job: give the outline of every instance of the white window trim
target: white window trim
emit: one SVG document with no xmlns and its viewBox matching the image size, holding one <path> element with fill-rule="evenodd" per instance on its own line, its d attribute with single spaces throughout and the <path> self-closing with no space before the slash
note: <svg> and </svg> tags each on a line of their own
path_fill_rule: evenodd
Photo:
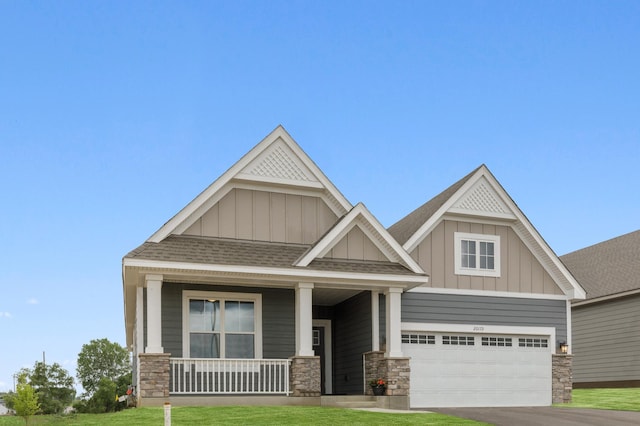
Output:
<svg viewBox="0 0 640 426">
<path fill-rule="evenodd" d="M 500 259 L 501 255 L 500 246 L 500 236 L 496 235 L 476 234 L 470 233 L 454 232 L 454 248 L 455 254 L 454 265 L 454 271 L 456 275 L 482 276 L 485 277 L 501 277 L 501 266 Z M 479 242 L 489 242 L 494 243 L 494 269 L 492 270 L 479 268 L 479 258 L 476 262 L 476 268 L 462 268 L 462 257 L 461 250 L 462 240 L 469 240 Z M 479 257 L 479 249 L 478 247 L 475 255 Z"/>
<path fill-rule="evenodd" d="M 257 293 L 239 293 L 221 292 L 199 291 L 183 291 L 182 311 L 183 349 L 183 358 L 190 358 L 189 301 L 191 299 L 219 299 L 233 301 L 249 301 L 254 303 L 254 328 L 255 342 L 254 340 L 255 359 L 262 359 L 262 295 Z M 214 359 L 226 359 L 223 352 L 220 357 Z"/>
</svg>

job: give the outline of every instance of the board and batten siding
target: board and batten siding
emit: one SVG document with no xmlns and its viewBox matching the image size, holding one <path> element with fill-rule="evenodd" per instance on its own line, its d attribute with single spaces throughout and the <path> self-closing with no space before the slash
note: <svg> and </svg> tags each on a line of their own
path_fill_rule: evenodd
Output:
<svg viewBox="0 0 640 426">
<path fill-rule="evenodd" d="M 262 293 L 262 335 L 263 359 L 286 359 L 295 354 L 295 295 L 293 290 L 287 289 L 277 289 L 187 284 L 169 283 L 164 282 L 162 289 L 162 343 L 165 352 L 170 353 L 172 357 L 183 357 L 183 337 L 182 322 L 183 290 L 243 293 Z"/>
<path fill-rule="evenodd" d="M 557 340 L 567 340 L 566 313 L 566 301 L 560 300 L 517 298 L 484 296 L 459 295 L 407 292 L 402 294 L 402 322 L 486 325 L 495 325 L 533 327 L 555 327 Z"/>
<path fill-rule="evenodd" d="M 605 302 L 585 305 L 572 308 L 573 344 L 573 380 L 577 383 L 631 381 L 640 381 L 640 297 L 638 295 Z"/>
<path fill-rule="evenodd" d="M 444 220 L 412 251 L 411 255 L 422 268 L 430 273 L 430 278 L 428 286 L 436 288 L 465 289 L 560 295 L 564 294 L 544 268 L 513 230 L 509 226 L 482 224 L 462 221 Z M 500 236 L 500 249 L 501 272 L 500 277 L 487 277 L 463 275 L 455 275 L 455 259 L 454 232 L 460 232 Z"/>
<path fill-rule="evenodd" d="M 334 307 L 333 335 L 334 343 L 334 358 L 333 362 L 334 374 L 334 394 L 363 394 L 363 353 L 371 351 L 372 343 L 371 314 L 371 292 L 365 291 L 350 298 Z"/>
<path fill-rule="evenodd" d="M 355 226 L 323 257 L 328 258 L 354 260 L 371 261 L 388 261 L 388 259 L 358 226 Z"/>
<path fill-rule="evenodd" d="M 233 189 L 184 232 L 185 235 L 216 237 L 262 241 L 310 244 L 317 241 L 336 221 L 337 217 L 321 198 L 308 196 L 242 189 Z"/>
</svg>

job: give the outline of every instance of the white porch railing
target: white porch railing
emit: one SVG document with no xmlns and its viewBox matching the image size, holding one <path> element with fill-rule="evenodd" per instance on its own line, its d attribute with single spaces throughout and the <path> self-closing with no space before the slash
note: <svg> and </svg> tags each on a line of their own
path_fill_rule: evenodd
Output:
<svg viewBox="0 0 640 426">
<path fill-rule="evenodd" d="M 170 394 L 289 394 L 289 360 L 275 359 L 198 359 L 170 358 Z"/>
</svg>

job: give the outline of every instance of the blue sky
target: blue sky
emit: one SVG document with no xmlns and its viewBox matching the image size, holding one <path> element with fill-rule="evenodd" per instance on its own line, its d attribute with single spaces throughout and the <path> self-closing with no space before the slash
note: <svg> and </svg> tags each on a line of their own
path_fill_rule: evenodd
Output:
<svg viewBox="0 0 640 426">
<path fill-rule="evenodd" d="M 124 345 L 121 257 L 141 243 L 272 130 L 281 123 L 352 203 L 362 201 L 387 227 L 484 162 L 555 251 L 560 255 L 640 228 L 640 199 L 637 188 L 640 176 L 640 3 L 633 1 L 416 1 L 390 2 L 234 1 L 222 2 L 26 1 L 0 0 L 0 236 L 0 392 L 13 388 L 12 373 L 43 358 L 61 364 L 73 374 L 81 345 L 104 337 Z"/>
</svg>

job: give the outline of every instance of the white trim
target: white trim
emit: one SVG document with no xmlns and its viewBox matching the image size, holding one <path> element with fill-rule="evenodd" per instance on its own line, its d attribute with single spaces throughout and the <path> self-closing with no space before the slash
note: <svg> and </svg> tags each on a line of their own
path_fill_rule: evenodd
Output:
<svg viewBox="0 0 640 426">
<path fill-rule="evenodd" d="M 325 352 L 324 356 L 325 362 L 325 394 L 333 394 L 332 379 L 332 356 L 331 358 L 332 350 L 332 341 L 331 326 L 332 328 L 331 320 L 323 319 L 313 319 L 312 324 L 313 327 L 324 327 L 325 345 Z"/>
<path fill-rule="evenodd" d="M 568 354 L 572 354 L 572 315 L 571 308 L 572 308 L 570 300 L 566 300 L 566 322 L 567 320 L 566 326 L 567 340 L 566 340 L 568 347 Z M 554 346 L 557 346 L 557 342 L 556 345 Z"/>
<path fill-rule="evenodd" d="M 396 288 L 389 288 L 385 291 L 386 337 L 386 348 L 385 357 L 388 358 L 403 357 L 401 333 L 401 301 L 402 289 Z"/>
<path fill-rule="evenodd" d="M 300 282 L 295 287 L 295 328 L 296 334 L 295 338 L 296 344 L 296 356 L 314 356 L 313 346 L 312 329 L 313 318 L 312 317 L 312 298 L 314 283 Z"/>
<path fill-rule="evenodd" d="M 481 234 L 458 232 L 454 232 L 454 271 L 455 275 L 494 277 L 501 277 L 501 264 L 500 259 L 501 255 L 500 246 L 500 235 Z M 476 243 L 476 268 L 466 268 L 462 267 L 462 259 L 461 246 L 463 241 L 472 241 Z M 483 242 L 489 242 L 494 244 L 494 269 L 484 269 L 480 268 L 480 251 L 479 244 L 477 244 Z"/>
<path fill-rule="evenodd" d="M 459 333 L 482 334 L 528 335 L 545 336 L 549 336 L 549 349 L 555 354 L 556 340 L 556 331 L 554 327 L 537 327 L 515 326 L 490 325 L 480 324 L 458 324 L 402 322 L 401 327 L 402 332 L 408 332 L 412 331 L 419 332 L 427 332 L 444 333 L 448 332 Z"/>
<path fill-rule="evenodd" d="M 398 261 L 403 264 L 415 273 L 425 273 L 418 264 L 397 242 L 361 202 L 359 203 L 314 245 L 315 246 L 294 263 L 295 266 L 306 267 L 316 258 L 325 256 L 331 248 L 345 237 L 355 226 L 359 227 L 362 231 L 390 261 Z M 356 223 L 359 218 L 374 229 L 378 236 L 374 235 L 366 226 L 360 226 Z M 380 240 L 384 240 L 384 245 Z"/>
<path fill-rule="evenodd" d="M 602 302 L 635 295 L 640 294 L 640 289 L 631 290 L 619 293 L 607 295 L 602 296 L 586 300 L 575 302 L 573 303 L 573 307 L 578 307 L 595 303 Z"/>
<path fill-rule="evenodd" d="M 147 299 L 146 309 L 147 323 L 147 345 L 145 348 L 145 353 L 163 353 L 164 349 L 162 346 L 162 314 L 161 310 L 162 298 L 162 275 L 149 274 L 145 276 L 145 282 L 147 289 L 146 299 Z"/>
<path fill-rule="evenodd" d="M 567 295 L 557 295 L 533 293 L 522 293 L 498 291 L 484 290 L 460 289 L 426 287 L 422 286 L 420 287 L 415 287 L 406 291 L 409 292 L 443 294 L 449 294 L 469 296 L 484 296 L 493 297 L 516 298 L 538 299 L 557 300 L 568 300 Z"/>
<path fill-rule="evenodd" d="M 180 262 L 174 262 L 127 258 L 123 260 L 124 267 L 131 267 L 193 271 L 248 274 L 265 276 L 263 275 L 269 275 L 283 277 L 294 277 L 306 279 L 313 278 L 365 282 L 369 281 L 378 283 L 382 286 L 386 283 L 424 284 L 428 282 L 428 277 L 420 275 L 402 275 L 359 273 L 332 271 L 325 271 L 297 268 L 278 268 L 232 265 L 209 264 Z"/>
<path fill-rule="evenodd" d="M 254 356 L 257 360 L 262 358 L 262 295 L 259 293 L 254 293 L 207 291 L 184 290 L 182 293 L 182 324 L 183 358 L 190 358 L 189 329 L 189 299 L 217 299 L 233 301 L 250 301 L 254 303 L 254 346 L 255 352 Z M 224 348 L 224 343 L 221 338 L 221 348 L 220 359 L 225 359 L 223 348 Z"/>
<path fill-rule="evenodd" d="M 372 351 L 380 351 L 380 329 L 379 306 L 379 291 L 371 291 L 371 302 L 372 324 Z"/>
</svg>

